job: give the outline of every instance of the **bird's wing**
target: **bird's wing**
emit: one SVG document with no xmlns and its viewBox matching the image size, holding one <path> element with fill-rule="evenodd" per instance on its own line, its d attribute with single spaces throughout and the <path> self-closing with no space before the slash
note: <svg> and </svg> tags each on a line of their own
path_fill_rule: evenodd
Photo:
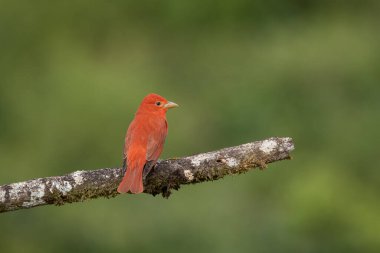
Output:
<svg viewBox="0 0 380 253">
<path fill-rule="evenodd" d="M 168 128 L 166 119 L 162 118 L 164 119 L 157 120 L 154 128 L 150 133 L 148 138 L 147 147 L 146 160 L 149 161 L 157 161 L 161 153 L 162 153 L 166 137 Z"/>
<path fill-rule="evenodd" d="M 146 159 L 147 161 L 144 167 L 143 174 L 143 178 L 145 178 L 149 173 L 153 167 L 156 163 L 159 157 L 163 150 L 164 144 L 166 138 L 167 132 L 167 123 L 165 119 L 161 119 L 157 121 L 156 122 L 155 127 L 153 131 L 151 131 L 148 139 L 147 146 L 147 154 Z"/>
</svg>

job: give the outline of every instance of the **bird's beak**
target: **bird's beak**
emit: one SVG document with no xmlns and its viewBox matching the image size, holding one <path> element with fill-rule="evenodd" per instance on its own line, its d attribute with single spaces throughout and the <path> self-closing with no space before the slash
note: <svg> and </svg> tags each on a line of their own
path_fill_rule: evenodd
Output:
<svg viewBox="0 0 380 253">
<path fill-rule="evenodd" d="M 179 107 L 179 105 L 173 102 L 169 101 L 164 105 L 164 108 L 170 109 L 171 108 Z"/>
</svg>

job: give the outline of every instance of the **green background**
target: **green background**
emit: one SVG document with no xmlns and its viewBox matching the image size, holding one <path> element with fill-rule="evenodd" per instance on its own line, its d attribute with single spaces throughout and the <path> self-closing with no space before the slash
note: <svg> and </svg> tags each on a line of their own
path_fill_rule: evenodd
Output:
<svg viewBox="0 0 380 253">
<path fill-rule="evenodd" d="M 201 0 L 185 1 L 172 0 L 166 1 L 14 1 L 2 0 L 0 8 L 0 184 L 68 173 L 77 170 L 120 166 L 125 132 L 141 99 L 148 93 L 156 92 L 182 106 L 168 113 L 169 133 L 162 158 L 177 157 L 213 150 L 274 136 L 293 136 L 296 146 L 292 160 L 272 164 L 266 171 L 255 171 L 213 182 L 183 187 L 168 200 L 144 194 L 123 196 L 111 199 L 99 199 L 60 207 L 50 206 L 0 214 L 0 252 L 7 252 L 310 252 L 380 252 L 380 172 L 379 168 L 380 112 L 380 1 L 353 1 L 249 0 L 221 1 Z"/>
</svg>

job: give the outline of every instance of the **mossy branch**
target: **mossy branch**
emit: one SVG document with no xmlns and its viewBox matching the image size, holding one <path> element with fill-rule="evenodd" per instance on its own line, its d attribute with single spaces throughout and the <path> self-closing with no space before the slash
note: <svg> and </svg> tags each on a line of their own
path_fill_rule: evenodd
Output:
<svg viewBox="0 0 380 253">
<path fill-rule="evenodd" d="M 144 192 L 153 195 L 161 194 L 167 198 L 171 193 L 171 189 L 179 190 L 180 185 L 200 183 L 201 182 L 219 179 L 227 175 L 238 174 L 242 173 L 254 168 L 258 167 L 262 170 L 269 163 L 290 158 L 290 152 L 295 148 L 291 138 L 276 138 L 253 142 L 233 147 L 226 148 L 216 151 L 180 158 L 164 160 L 159 162 L 146 177 L 144 181 Z M 0 212 L 4 212 L 50 204 L 61 205 L 67 203 L 78 202 L 92 198 L 105 197 L 109 198 L 118 195 L 116 189 L 122 178 L 122 168 L 107 168 L 89 171 L 77 171 L 67 175 L 35 179 L 27 181 L 0 186 Z"/>
</svg>

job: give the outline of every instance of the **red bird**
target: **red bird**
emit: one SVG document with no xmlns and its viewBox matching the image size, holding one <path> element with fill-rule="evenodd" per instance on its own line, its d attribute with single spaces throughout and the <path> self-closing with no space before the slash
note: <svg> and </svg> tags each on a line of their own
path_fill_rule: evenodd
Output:
<svg viewBox="0 0 380 253">
<path fill-rule="evenodd" d="M 166 118 L 166 113 L 168 109 L 179 106 L 175 103 L 168 101 L 160 95 L 154 94 L 149 94 L 144 98 L 137 111 L 134 119 L 129 126 L 125 139 L 124 154 L 124 168 L 126 171 L 124 176 L 117 190 L 120 193 L 125 193 L 129 191 L 136 194 L 143 192 L 143 171 L 145 176 L 156 163 L 163 149 L 164 144 L 168 129 Z"/>
</svg>

